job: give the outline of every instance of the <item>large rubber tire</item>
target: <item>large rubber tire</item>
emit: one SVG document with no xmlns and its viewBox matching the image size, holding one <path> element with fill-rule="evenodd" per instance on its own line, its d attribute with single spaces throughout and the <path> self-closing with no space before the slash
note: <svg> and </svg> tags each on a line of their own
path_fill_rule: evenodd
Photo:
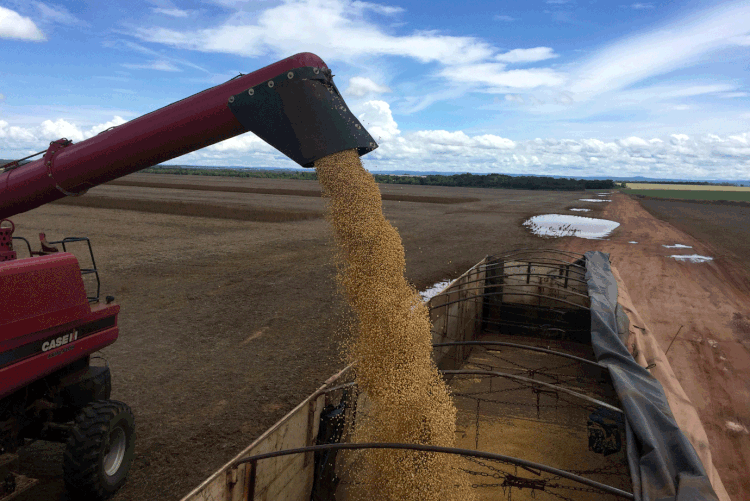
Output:
<svg viewBox="0 0 750 501">
<path fill-rule="evenodd" d="M 134 417 L 129 407 L 124 403 L 113 400 L 102 400 L 92 402 L 82 409 L 75 420 L 75 424 L 67 440 L 63 464 L 64 482 L 73 499 L 90 500 L 105 500 L 112 496 L 125 482 L 134 457 L 135 437 Z"/>
</svg>

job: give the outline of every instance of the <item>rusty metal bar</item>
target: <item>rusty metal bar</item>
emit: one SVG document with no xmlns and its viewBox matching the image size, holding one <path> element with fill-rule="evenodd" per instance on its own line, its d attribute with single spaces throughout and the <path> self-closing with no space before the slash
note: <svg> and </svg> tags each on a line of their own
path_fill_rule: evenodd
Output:
<svg viewBox="0 0 750 501">
<path fill-rule="evenodd" d="M 494 288 L 506 286 L 511 287 L 527 287 L 525 286 L 541 287 L 553 290 L 564 291 L 564 293 L 590 299 L 589 295 L 574 291 L 570 289 L 557 287 L 545 284 L 525 284 L 507 284 L 487 285 L 483 287 L 459 288 L 451 290 L 447 290 L 432 297 L 443 296 L 461 291 L 481 290 L 485 290 L 489 288 Z M 516 293 L 513 292 L 504 292 L 504 294 L 512 295 Z M 517 274 L 521 276 L 526 276 L 526 274 Z M 480 295 L 473 295 L 470 299 Z M 513 275 L 504 275 L 508 277 Z M 548 298 L 552 296 L 544 296 Z"/>
<path fill-rule="evenodd" d="M 636 499 L 633 494 L 619 489 L 575 474 L 570 472 L 539 463 L 504 455 L 475 450 L 416 444 L 394 443 L 335 443 L 333 444 L 324 444 L 299 448 L 275 451 L 240 459 L 234 464 L 249 462 L 253 463 L 265 459 L 295 454 L 331 450 L 391 449 L 402 449 L 419 451 L 460 455 L 503 462 L 510 464 L 532 468 L 598 489 L 604 492 L 632 500 Z"/>
<path fill-rule="evenodd" d="M 583 306 L 572 302 L 561 299 L 540 294 L 514 292 L 510 293 L 506 292 L 501 292 L 499 293 L 488 293 L 478 294 L 471 297 L 480 297 L 501 296 L 505 294 L 511 295 L 528 296 L 540 297 L 566 304 L 585 310 L 590 310 L 590 307 Z M 466 300 L 464 299 L 454 300 L 443 304 L 435 306 L 430 306 L 430 311 Z M 558 311 L 551 308 L 549 308 L 550 311 Z M 516 304 L 514 303 L 506 303 L 509 304 Z"/>
<path fill-rule="evenodd" d="M 549 354 L 566 358 L 597 367 L 605 370 L 607 367 L 594 361 L 589 360 L 562 352 L 536 347 L 514 343 L 495 341 L 460 341 L 458 342 L 436 343 L 432 347 L 439 347 L 459 345 L 501 346 L 509 347 Z"/>
<path fill-rule="evenodd" d="M 463 370 L 440 370 L 441 374 L 460 375 L 481 375 L 502 377 L 515 380 L 532 385 L 540 385 L 555 391 L 560 391 L 575 397 L 620 413 L 624 414 L 623 410 L 607 403 L 569 389 L 561 386 L 557 386 L 521 376 L 495 371 L 488 371 L 468 369 Z"/>
</svg>

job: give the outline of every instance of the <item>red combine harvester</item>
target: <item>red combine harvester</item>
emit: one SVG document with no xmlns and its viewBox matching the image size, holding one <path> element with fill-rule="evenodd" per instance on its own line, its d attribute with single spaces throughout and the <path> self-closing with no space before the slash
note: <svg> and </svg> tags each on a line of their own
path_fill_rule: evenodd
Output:
<svg viewBox="0 0 750 501">
<path fill-rule="evenodd" d="M 24 164 L 17 160 L 0 168 L 0 406 L 0 500 L 9 499 L 37 482 L 12 471 L 16 451 L 30 439 L 66 443 L 63 459 L 65 485 L 74 499 L 97 500 L 110 498 L 124 483 L 134 455 L 134 417 L 127 404 L 110 399 L 111 379 L 109 368 L 90 364 L 93 353 L 115 342 L 119 334 L 117 318 L 120 308 L 109 295 L 103 304 L 99 299 L 99 278 L 89 240 L 77 237 L 50 242 L 40 233 L 41 249 L 33 252 L 28 240 L 13 235 L 14 223 L 4 219 L 66 196 L 80 196 L 90 188 L 249 131 L 260 137 L 303 167 L 313 167 L 316 160 L 334 153 L 357 148 L 361 156 L 375 149 L 377 144 L 347 107 L 332 79 L 331 71 L 319 57 L 310 53 L 301 53 L 172 104 L 75 144 L 65 138 L 51 142 L 42 159 Z M 82 270 L 76 257 L 67 251 L 68 244 L 87 241 L 93 267 Z M 96 293 L 87 297 L 83 276 L 90 273 L 96 280 Z M 30 257 L 20 259 L 13 247 L 13 240 L 24 240 Z"/>
</svg>

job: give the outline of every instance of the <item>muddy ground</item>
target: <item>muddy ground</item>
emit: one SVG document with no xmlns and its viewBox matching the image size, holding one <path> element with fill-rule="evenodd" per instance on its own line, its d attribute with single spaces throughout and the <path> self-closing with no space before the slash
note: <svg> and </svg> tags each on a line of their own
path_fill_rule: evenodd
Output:
<svg viewBox="0 0 750 501">
<path fill-rule="evenodd" d="M 343 366 L 338 352 L 339 326 L 345 315 L 341 299 L 336 295 L 332 245 L 317 182 L 134 174 L 115 183 L 95 188 L 83 197 L 48 205 L 13 218 L 17 236 L 26 236 L 37 248 L 37 233 L 45 231 L 50 242 L 66 236 L 90 236 L 102 282 L 101 296 L 113 295 L 121 306 L 119 341 L 102 351 L 112 369 L 113 398 L 129 403 L 135 415 L 138 435 L 135 460 L 128 483 L 113 500 L 179 500 Z M 598 211 L 603 204 L 576 203 L 585 193 L 381 185 L 385 215 L 398 229 L 406 246 L 407 276 L 419 290 L 445 278 L 455 278 L 486 255 L 523 247 L 548 247 L 552 243 L 533 236 L 520 224 L 529 216 L 550 212 L 575 215 L 566 208 L 588 206 Z M 61 477 L 63 445 L 36 443 L 20 452 L 21 472 L 44 480 L 38 487 L 16 498 L 20 501 L 66 500 Z M 87 264 L 83 246 L 74 252 Z"/>
<path fill-rule="evenodd" d="M 622 223 L 606 240 L 587 240 L 568 238 L 557 241 L 561 248 L 575 251 L 600 250 L 611 254 L 610 260 L 619 271 L 637 310 L 653 332 L 682 386 L 697 410 L 708 436 L 714 463 L 731 498 L 737 501 L 750 499 L 750 333 L 750 208 L 735 205 L 645 200 L 639 200 L 617 193 L 600 216 Z M 680 262 L 668 256 L 694 254 L 713 257 L 713 261 L 700 263 Z M 666 248 L 662 245 L 686 244 L 693 249 Z"/>
</svg>

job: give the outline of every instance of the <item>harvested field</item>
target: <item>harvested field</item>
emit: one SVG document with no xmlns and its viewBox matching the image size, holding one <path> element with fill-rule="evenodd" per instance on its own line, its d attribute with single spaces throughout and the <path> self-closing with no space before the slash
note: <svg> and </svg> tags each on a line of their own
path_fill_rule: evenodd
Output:
<svg viewBox="0 0 750 501">
<path fill-rule="evenodd" d="M 558 242 L 559 248 L 577 252 L 596 250 L 610 253 L 612 262 L 618 270 L 640 315 L 654 334 L 662 350 L 666 351 L 672 369 L 698 412 L 709 439 L 713 461 L 731 498 L 735 500 L 750 499 L 750 436 L 747 431 L 750 420 L 750 256 L 749 210 L 740 207 L 660 201 L 642 201 L 617 193 L 599 217 L 621 223 L 608 240 L 592 241 L 566 237 Z M 712 261 L 698 263 L 684 262 L 667 257 L 674 254 L 697 254 L 714 257 Z M 663 248 L 678 244 L 692 248 Z"/>
<path fill-rule="evenodd" d="M 624 189 L 623 193 L 639 196 L 646 198 L 654 198 L 678 200 L 705 201 L 709 203 L 722 201 L 732 203 L 750 206 L 750 191 L 740 190 L 686 190 L 664 189 Z"/>
<path fill-rule="evenodd" d="M 112 181 L 107 185 L 116 186 L 127 186 L 157 188 L 178 189 L 184 189 L 204 191 L 215 191 L 264 194 L 315 197 L 321 197 L 321 190 L 303 190 L 268 188 L 257 188 L 242 186 L 209 186 L 189 185 L 178 183 L 154 183 L 131 181 Z M 383 200 L 407 201 L 412 202 L 450 204 L 472 202 L 478 201 L 478 198 L 455 197 L 436 197 L 412 195 L 384 194 L 380 194 Z"/>
<path fill-rule="evenodd" d="M 731 205 L 720 203 L 700 203 L 703 201 L 677 201 L 653 199 L 644 199 L 639 202 L 652 216 L 667 222 L 698 240 L 702 242 L 710 242 L 713 247 L 714 257 L 719 256 L 727 261 L 736 263 L 744 267 L 746 274 L 735 275 L 738 287 L 745 287 L 750 292 L 750 282 L 739 282 L 744 278 L 750 275 L 750 203 L 739 205 Z"/>
<path fill-rule="evenodd" d="M 44 231 L 50 241 L 69 236 L 90 236 L 102 282 L 101 296 L 114 295 L 121 306 L 119 341 L 102 351 L 112 370 L 113 398 L 129 403 L 136 417 L 137 439 L 136 456 L 129 482 L 113 500 L 175 500 L 185 495 L 343 366 L 339 353 L 337 327 L 344 316 L 343 301 L 336 294 L 333 243 L 328 224 L 323 218 L 267 222 L 249 219 L 213 217 L 69 205 L 63 202 L 47 205 L 12 218 L 16 226 L 16 236 L 24 236 L 38 248 L 37 233 Z M 405 246 L 406 276 L 420 291 L 447 277 L 455 278 L 487 254 L 515 248 L 549 246 L 552 242 L 536 237 L 520 224 L 531 216 L 576 207 L 584 193 L 380 185 L 382 194 L 402 198 L 383 200 L 384 214 L 397 228 Z M 95 196 L 111 204 L 183 203 L 220 207 L 226 214 L 242 210 L 292 211 L 302 213 L 323 213 L 325 201 L 320 197 L 244 192 L 106 185 L 91 189 L 79 202 Z M 45 480 L 17 501 L 66 500 L 62 493 L 62 445 L 35 443 L 21 452 L 22 473 Z M 320 187 L 316 181 L 218 178 L 133 174 L 122 181 L 276 190 L 315 191 Z M 423 203 L 404 201 L 409 197 L 478 200 L 460 203 Z M 592 206 L 594 217 L 605 208 Z M 171 210 L 174 205 L 153 205 Z M 81 257 L 83 249 L 71 248 Z M 20 258 L 27 252 L 19 246 Z"/>
<path fill-rule="evenodd" d="M 627 183 L 627 188 L 638 190 L 669 190 L 692 191 L 725 191 L 746 192 L 750 192 L 750 187 L 742 186 L 731 186 L 709 185 L 687 184 L 669 184 L 647 183 Z"/>
<path fill-rule="evenodd" d="M 127 210 L 150 213 L 165 214 L 248 221 L 267 222 L 285 222 L 321 218 L 323 214 L 317 211 L 290 211 L 256 208 L 236 208 L 231 211 L 227 211 L 225 206 L 213 204 L 191 203 L 155 200 L 146 202 L 129 199 L 89 195 L 85 197 L 70 197 L 57 200 L 53 204 L 120 210 Z"/>
</svg>

